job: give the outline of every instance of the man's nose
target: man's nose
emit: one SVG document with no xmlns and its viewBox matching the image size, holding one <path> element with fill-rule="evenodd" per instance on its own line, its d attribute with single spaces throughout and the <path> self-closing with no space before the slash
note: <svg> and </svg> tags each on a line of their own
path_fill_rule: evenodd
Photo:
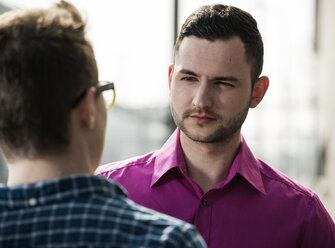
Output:
<svg viewBox="0 0 335 248">
<path fill-rule="evenodd" d="M 192 102 L 193 106 L 198 109 L 203 109 L 211 106 L 212 103 L 211 88 L 208 82 L 204 80 L 204 81 L 199 82 L 195 90 L 194 95 Z"/>
</svg>

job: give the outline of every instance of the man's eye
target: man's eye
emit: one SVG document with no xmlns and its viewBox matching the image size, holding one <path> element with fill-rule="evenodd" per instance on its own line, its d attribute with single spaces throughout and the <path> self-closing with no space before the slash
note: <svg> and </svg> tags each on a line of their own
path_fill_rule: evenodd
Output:
<svg viewBox="0 0 335 248">
<path fill-rule="evenodd" d="M 224 86 L 233 87 L 235 87 L 233 84 L 226 81 L 217 81 L 216 84 Z"/>
<path fill-rule="evenodd" d="M 182 77 L 181 80 L 186 81 L 195 81 L 198 80 L 194 77 Z"/>
</svg>

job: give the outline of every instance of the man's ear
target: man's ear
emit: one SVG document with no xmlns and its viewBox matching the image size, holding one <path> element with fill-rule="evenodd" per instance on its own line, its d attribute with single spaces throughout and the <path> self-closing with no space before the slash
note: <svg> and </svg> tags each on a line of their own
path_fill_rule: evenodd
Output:
<svg viewBox="0 0 335 248">
<path fill-rule="evenodd" d="M 260 103 L 264 96 L 268 88 L 269 84 L 269 78 L 265 76 L 262 76 L 256 81 L 254 87 L 253 86 L 252 98 L 250 106 L 252 108 L 254 108 Z"/>
<path fill-rule="evenodd" d="M 81 124 L 85 127 L 90 130 L 94 128 L 95 124 L 95 112 L 96 114 L 95 105 L 95 100 L 96 90 L 93 86 L 87 90 L 87 91 L 85 96 L 81 102 L 78 105 L 77 109 Z"/>
<path fill-rule="evenodd" d="M 174 64 L 172 62 L 169 66 L 168 71 L 168 76 L 169 90 L 171 90 L 171 85 L 173 73 L 174 68 Z"/>
</svg>

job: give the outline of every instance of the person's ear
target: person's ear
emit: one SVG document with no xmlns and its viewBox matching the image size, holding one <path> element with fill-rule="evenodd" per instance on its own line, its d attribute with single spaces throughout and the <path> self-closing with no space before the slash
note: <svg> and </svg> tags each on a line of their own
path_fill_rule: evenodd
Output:
<svg viewBox="0 0 335 248">
<path fill-rule="evenodd" d="M 168 78 L 169 86 L 169 90 L 171 90 L 171 85 L 173 73 L 174 68 L 174 64 L 172 62 L 169 66 L 168 71 Z"/>
<path fill-rule="evenodd" d="M 251 108 L 254 108 L 260 103 L 264 96 L 268 88 L 269 84 L 269 78 L 265 76 L 261 76 L 255 83 L 253 89 L 252 95 L 252 99 L 250 105 Z"/>
<path fill-rule="evenodd" d="M 95 117 L 96 112 L 95 107 L 95 102 L 96 90 L 93 86 L 87 90 L 87 91 L 85 96 L 82 101 L 78 104 L 77 110 L 79 114 L 80 121 L 83 126 L 90 130 L 94 128 L 95 124 L 95 120 L 96 116 Z"/>
</svg>

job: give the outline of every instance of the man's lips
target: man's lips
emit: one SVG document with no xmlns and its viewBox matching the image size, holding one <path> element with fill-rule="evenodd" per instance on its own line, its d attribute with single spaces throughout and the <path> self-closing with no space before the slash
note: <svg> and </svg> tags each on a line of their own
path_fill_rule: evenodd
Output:
<svg viewBox="0 0 335 248">
<path fill-rule="evenodd" d="M 191 114 L 190 117 L 197 122 L 202 123 L 207 123 L 212 121 L 216 119 L 215 118 L 209 115 L 203 114 L 193 113 L 195 114 Z"/>
</svg>

